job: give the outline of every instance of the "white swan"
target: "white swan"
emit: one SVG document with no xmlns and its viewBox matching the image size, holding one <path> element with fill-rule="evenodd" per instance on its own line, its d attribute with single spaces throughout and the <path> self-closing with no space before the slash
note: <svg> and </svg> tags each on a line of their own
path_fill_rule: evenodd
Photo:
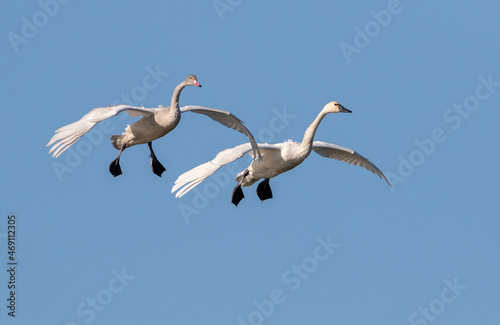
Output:
<svg viewBox="0 0 500 325">
<path fill-rule="evenodd" d="M 250 186 L 259 180 L 264 179 L 257 187 L 257 194 L 262 201 L 273 197 L 269 183 L 269 179 L 296 167 L 306 159 L 312 150 L 324 157 L 335 159 L 367 169 L 385 180 L 388 184 L 392 186 L 382 172 L 366 158 L 352 150 L 337 145 L 319 141 L 313 141 L 315 133 L 321 121 L 328 114 L 341 112 L 352 113 L 337 102 L 331 102 L 326 105 L 306 131 L 301 143 L 291 141 L 275 144 L 258 144 L 262 154 L 262 160 L 253 160 L 250 166 L 236 176 L 237 184 L 233 191 L 232 198 L 232 203 L 237 205 L 244 197 L 241 187 Z M 197 167 L 179 176 L 171 192 L 177 191 L 175 197 L 181 197 L 188 192 L 221 167 L 234 161 L 251 151 L 251 145 L 247 143 L 233 148 L 227 149 L 217 154 L 213 160 Z"/>
<path fill-rule="evenodd" d="M 152 141 L 162 137 L 174 129 L 178 125 L 182 112 L 192 112 L 206 115 L 212 119 L 224 125 L 247 135 L 252 146 L 254 155 L 258 152 L 260 157 L 257 144 L 253 136 L 237 117 L 226 111 L 198 106 L 185 106 L 179 109 L 179 97 L 182 90 L 187 86 L 193 86 L 202 87 L 197 80 L 196 76 L 190 75 L 174 89 L 170 107 L 147 108 L 122 105 L 95 108 L 85 115 L 78 121 L 58 129 L 53 136 L 47 146 L 53 145 L 49 152 L 53 152 L 52 156 L 56 158 L 98 123 L 125 111 L 132 117 L 143 116 L 140 120 L 126 127 L 125 132 L 120 135 L 112 135 L 111 140 L 114 147 L 120 151 L 116 159 L 110 164 L 109 169 L 112 175 L 116 177 L 122 173 L 119 162 L 122 151 L 134 145 L 148 143 L 151 155 L 151 166 L 154 173 L 159 176 L 165 171 L 164 166 L 157 159 L 152 147 Z"/>
</svg>

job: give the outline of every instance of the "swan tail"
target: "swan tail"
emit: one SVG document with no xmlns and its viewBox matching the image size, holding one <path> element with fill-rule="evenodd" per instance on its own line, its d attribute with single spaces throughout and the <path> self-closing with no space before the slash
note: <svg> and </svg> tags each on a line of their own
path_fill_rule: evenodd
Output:
<svg viewBox="0 0 500 325">
<path fill-rule="evenodd" d="M 120 150 L 122 146 L 122 143 L 123 135 L 112 135 L 111 137 L 111 141 L 114 148 L 118 150 Z"/>
<path fill-rule="evenodd" d="M 242 183 L 242 182 L 244 171 L 243 171 L 239 173 L 238 173 L 235 178 L 235 181 L 238 183 Z"/>
</svg>

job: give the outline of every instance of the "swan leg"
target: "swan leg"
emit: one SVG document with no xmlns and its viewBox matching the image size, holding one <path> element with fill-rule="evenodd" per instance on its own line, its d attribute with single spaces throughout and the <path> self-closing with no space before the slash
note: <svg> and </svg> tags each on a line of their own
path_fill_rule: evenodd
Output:
<svg viewBox="0 0 500 325">
<path fill-rule="evenodd" d="M 243 190 L 242 192 L 241 186 L 245 177 L 249 174 L 249 171 L 246 169 L 243 174 L 241 179 L 238 183 L 233 190 L 232 195 L 231 201 L 236 207 L 239 203 L 244 197 Z"/>
<path fill-rule="evenodd" d="M 109 168 L 110 173 L 115 177 L 116 177 L 122 174 L 122 171 L 119 162 L 121 155 L 123 151 L 126 147 L 126 144 L 123 144 L 121 148 L 119 153 L 117 157 L 114 161 L 110 163 Z"/>
<path fill-rule="evenodd" d="M 273 196 L 271 188 L 269 184 L 269 178 L 267 178 L 258 184 L 256 192 L 261 201 L 262 201 L 273 198 Z"/>
<path fill-rule="evenodd" d="M 161 177 L 162 173 L 166 170 L 162 164 L 157 159 L 152 147 L 152 142 L 148 142 L 148 144 L 150 151 L 151 162 L 150 162 L 153 173 L 160 177 Z"/>
</svg>

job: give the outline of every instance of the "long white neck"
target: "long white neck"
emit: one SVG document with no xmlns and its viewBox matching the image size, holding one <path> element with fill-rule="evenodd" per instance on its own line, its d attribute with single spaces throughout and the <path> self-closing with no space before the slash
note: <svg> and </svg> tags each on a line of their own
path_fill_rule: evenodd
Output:
<svg viewBox="0 0 500 325">
<path fill-rule="evenodd" d="M 170 107 L 171 111 L 174 110 L 179 110 L 179 98 L 182 91 L 186 86 L 185 82 L 184 81 L 181 83 L 175 88 L 173 93 Z"/>
<path fill-rule="evenodd" d="M 315 134 L 318 127 L 324 117 L 328 114 L 323 111 L 322 110 L 310 126 L 306 129 L 301 145 L 307 152 L 307 154 L 309 154 L 312 148 L 312 146 L 314 139 Z"/>
</svg>

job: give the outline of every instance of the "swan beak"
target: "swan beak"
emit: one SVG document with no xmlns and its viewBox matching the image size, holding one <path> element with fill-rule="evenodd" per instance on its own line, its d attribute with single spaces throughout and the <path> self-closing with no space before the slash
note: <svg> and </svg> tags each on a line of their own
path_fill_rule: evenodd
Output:
<svg viewBox="0 0 500 325">
<path fill-rule="evenodd" d="M 193 84 L 193 85 L 198 87 L 202 87 L 200 83 L 199 85 L 199 83 L 196 79 Z"/>
<path fill-rule="evenodd" d="M 347 109 L 341 105 L 340 106 L 341 110 L 339 111 L 346 113 L 352 113 L 352 111 L 348 109 Z"/>
</svg>

